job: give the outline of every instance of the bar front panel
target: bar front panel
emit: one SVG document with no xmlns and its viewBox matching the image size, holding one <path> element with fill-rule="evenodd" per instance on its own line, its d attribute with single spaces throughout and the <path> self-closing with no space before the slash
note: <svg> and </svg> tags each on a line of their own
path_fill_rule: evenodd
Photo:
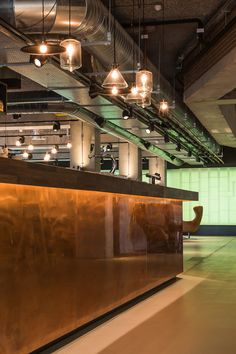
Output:
<svg viewBox="0 0 236 354">
<path fill-rule="evenodd" d="M 182 271 L 182 202 L 155 198 L 131 196 L 100 192 L 73 190 L 5 184 L 0 184 L 0 349 L 0 353 L 28 353 L 71 331 L 152 288 L 174 277 Z"/>
</svg>

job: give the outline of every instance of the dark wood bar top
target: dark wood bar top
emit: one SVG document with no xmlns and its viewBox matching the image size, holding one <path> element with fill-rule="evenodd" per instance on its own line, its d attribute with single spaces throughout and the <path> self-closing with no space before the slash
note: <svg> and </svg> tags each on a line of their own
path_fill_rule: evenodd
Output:
<svg viewBox="0 0 236 354">
<path fill-rule="evenodd" d="M 0 158 L 0 183 L 5 183 L 36 186 L 70 189 L 93 191 L 131 195 L 180 200 L 189 200 L 193 201 L 198 200 L 198 193 L 196 192 L 188 191 L 140 182 L 106 174 L 80 171 L 64 168 L 39 164 L 16 160 L 3 158 Z"/>
</svg>

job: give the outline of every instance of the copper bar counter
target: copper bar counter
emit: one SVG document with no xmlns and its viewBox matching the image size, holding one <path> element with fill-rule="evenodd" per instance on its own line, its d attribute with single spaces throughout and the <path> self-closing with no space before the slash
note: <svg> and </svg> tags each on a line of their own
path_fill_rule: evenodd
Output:
<svg viewBox="0 0 236 354">
<path fill-rule="evenodd" d="M 0 338 L 0 353 L 28 353 L 58 338 L 126 302 L 174 277 L 182 271 L 182 200 L 197 200 L 197 193 L 147 184 L 99 174 L 82 172 L 6 159 L 0 159 Z"/>
</svg>

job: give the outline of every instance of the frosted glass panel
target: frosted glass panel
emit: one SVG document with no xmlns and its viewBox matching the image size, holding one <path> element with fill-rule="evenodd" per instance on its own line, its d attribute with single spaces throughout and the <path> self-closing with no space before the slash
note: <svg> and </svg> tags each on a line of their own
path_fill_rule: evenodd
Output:
<svg viewBox="0 0 236 354">
<path fill-rule="evenodd" d="M 193 208 L 196 205 L 203 205 L 204 208 L 203 215 L 202 225 L 236 225 L 236 167 L 228 168 L 225 167 L 221 168 L 203 168 L 189 169 L 167 170 L 167 186 L 183 189 L 186 189 L 199 192 L 199 202 L 184 202 L 183 212 L 184 220 L 190 220 L 194 217 Z"/>
</svg>

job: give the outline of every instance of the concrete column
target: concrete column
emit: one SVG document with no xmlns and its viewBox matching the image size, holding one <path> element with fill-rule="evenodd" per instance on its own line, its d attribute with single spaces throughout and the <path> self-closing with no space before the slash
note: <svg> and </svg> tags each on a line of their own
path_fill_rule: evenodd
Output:
<svg viewBox="0 0 236 354">
<path fill-rule="evenodd" d="M 166 184 L 166 161 L 158 157 L 150 157 L 149 160 L 149 173 L 153 175 L 156 173 L 159 173 L 161 177 L 161 179 L 160 181 L 156 181 L 156 184 L 163 185 L 165 186 Z"/>
<path fill-rule="evenodd" d="M 98 157 L 101 153 L 101 143 L 100 134 L 100 130 L 96 128 L 94 128 L 93 130 L 92 141 L 93 145 L 94 143 L 94 148 L 92 154 L 95 156 L 91 158 L 90 161 L 88 169 L 91 171 L 100 172 L 101 166 L 100 160 L 101 161 L 100 157 Z"/>
<path fill-rule="evenodd" d="M 95 135 L 95 128 L 88 124 L 81 121 L 77 121 L 75 122 L 71 122 L 70 126 L 70 130 L 72 147 L 70 153 L 70 166 L 73 168 L 81 168 L 85 170 L 95 170 L 96 165 L 96 159 L 89 159 L 90 154 L 90 150 L 92 141 L 94 137 L 97 133 Z M 95 145 L 96 147 L 96 142 Z"/>
<path fill-rule="evenodd" d="M 141 151 L 138 147 L 133 144 L 124 142 L 126 143 L 123 143 L 119 144 L 119 173 L 121 176 L 125 176 L 132 179 L 141 181 L 142 177 L 142 166 L 141 155 Z"/>
</svg>

